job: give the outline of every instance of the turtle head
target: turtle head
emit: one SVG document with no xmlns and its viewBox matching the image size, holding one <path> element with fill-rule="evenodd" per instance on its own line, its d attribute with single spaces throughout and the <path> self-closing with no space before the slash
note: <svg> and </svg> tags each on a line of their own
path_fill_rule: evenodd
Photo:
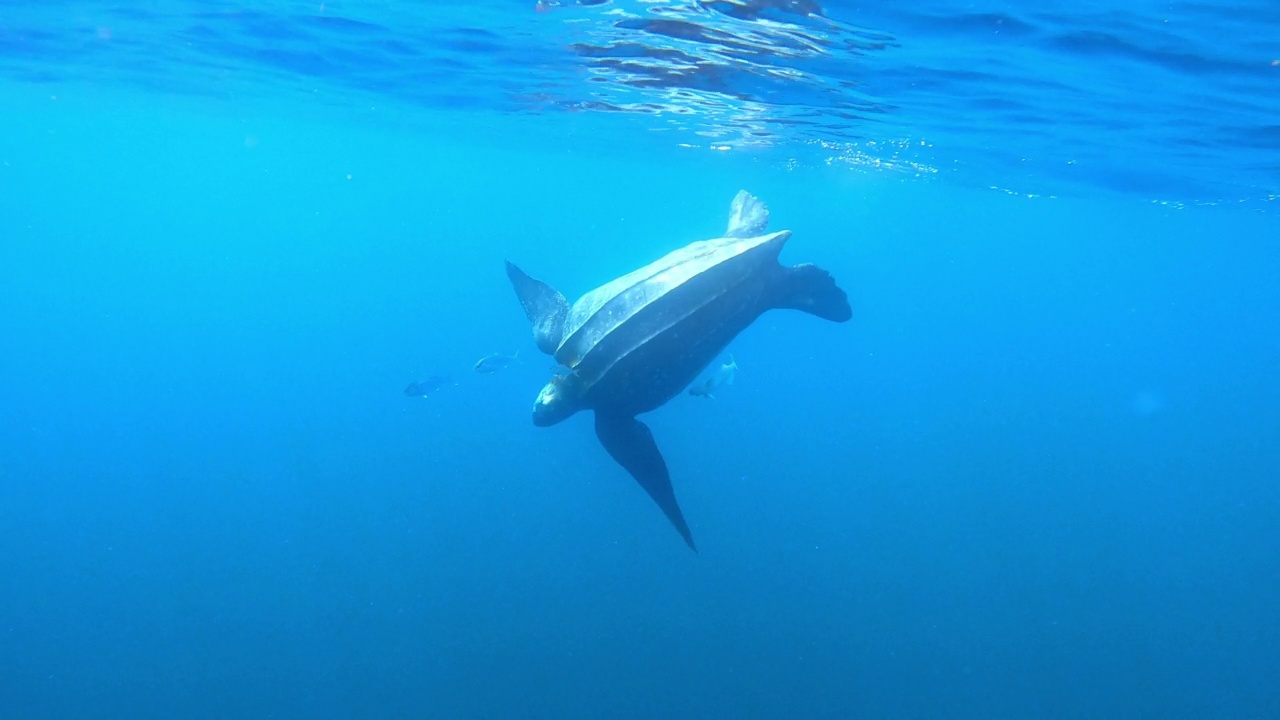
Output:
<svg viewBox="0 0 1280 720">
<path fill-rule="evenodd" d="M 580 409 L 578 386 L 575 374 L 557 375 L 539 392 L 534 404 L 533 421 L 536 426 L 545 427 L 556 424 L 568 418 Z"/>
</svg>

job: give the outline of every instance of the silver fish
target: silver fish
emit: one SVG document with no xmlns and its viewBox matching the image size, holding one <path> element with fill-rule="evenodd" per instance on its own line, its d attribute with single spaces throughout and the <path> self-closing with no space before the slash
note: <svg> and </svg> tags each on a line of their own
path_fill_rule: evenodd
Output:
<svg viewBox="0 0 1280 720">
<path fill-rule="evenodd" d="M 501 353 L 495 353 L 482 357 L 474 364 L 473 368 L 476 372 L 484 374 L 492 374 L 500 371 L 508 367 L 513 363 L 518 361 L 518 351 L 509 355 Z"/>
<path fill-rule="evenodd" d="M 698 397 L 703 397 L 714 400 L 714 391 L 723 386 L 732 385 L 734 381 L 738 367 L 734 358 L 730 354 L 729 362 L 721 364 L 716 370 L 689 388 L 689 394 Z"/>
</svg>

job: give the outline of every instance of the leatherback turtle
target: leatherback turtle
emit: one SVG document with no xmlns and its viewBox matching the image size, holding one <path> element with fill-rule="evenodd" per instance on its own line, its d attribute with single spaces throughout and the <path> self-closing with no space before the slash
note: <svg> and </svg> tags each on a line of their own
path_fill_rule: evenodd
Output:
<svg viewBox="0 0 1280 720">
<path fill-rule="evenodd" d="M 691 548 L 697 547 L 673 491 L 667 466 L 647 426 L 635 416 L 656 409 L 688 387 L 740 332 L 766 311 L 778 307 L 801 310 L 834 322 L 845 322 L 853 316 L 847 297 L 828 272 L 810 263 L 784 268 L 777 258 L 791 231 L 766 232 L 769 216 L 765 204 L 744 190 L 733 198 L 726 236 L 693 243 L 587 293 L 570 306 L 562 294 L 507 261 L 506 270 L 531 325 L 538 349 L 554 357 L 563 369 L 537 394 L 532 419 L 537 426 L 551 426 L 584 409 L 594 410 L 596 435 L 610 455 L 633 476 L 658 505 Z"/>
</svg>

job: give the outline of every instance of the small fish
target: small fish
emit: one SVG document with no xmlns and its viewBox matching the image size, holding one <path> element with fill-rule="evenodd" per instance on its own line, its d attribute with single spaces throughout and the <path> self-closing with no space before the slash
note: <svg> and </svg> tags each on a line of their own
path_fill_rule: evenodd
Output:
<svg viewBox="0 0 1280 720">
<path fill-rule="evenodd" d="M 713 392 L 720 387 L 733 384 L 738 367 L 732 355 L 729 355 L 729 363 L 724 363 L 712 373 L 688 389 L 689 394 L 698 397 L 704 397 L 715 400 Z"/>
<path fill-rule="evenodd" d="M 481 358 L 474 364 L 473 368 L 477 373 L 491 374 L 495 373 L 508 367 L 514 362 L 518 361 L 518 351 L 510 355 L 500 353 L 494 353 Z"/>
<path fill-rule="evenodd" d="M 425 379 L 411 383 L 403 390 L 406 396 L 426 398 L 442 387 L 448 384 L 452 384 L 449 378 L 444 376 L 434 375 Z"/>
<path fill-rule="evenodd" d="M 573 5 L 588 7 L 605 4 L 610 0 L 537 0 L 534 6 L 534 11 L 538 13 L 546 13 L 558 8 Z"/>
</svg>

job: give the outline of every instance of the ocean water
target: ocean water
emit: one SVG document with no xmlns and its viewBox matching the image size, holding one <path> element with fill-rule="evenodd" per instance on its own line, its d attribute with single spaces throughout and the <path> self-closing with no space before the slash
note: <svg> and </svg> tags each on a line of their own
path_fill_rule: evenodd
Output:
<svg viewBox="0 0 1280 720">
<path fill-rule="evenodd" d="M 1280 718 L 1280 10 L 1271 2 L 867 3 L 749 0 L 617 2 L 5 2 L 0 4 L 0 718 L 924 719 L 928 718 Z M 502 266 L 508 259 L 574 297 L 683 245 L 720 234 L 739 188 L 768 202 L 774 228 L 794 230 L 781 260 L 821 264 L 849 294 L 855 317 L 842 325 L 783 310 L 766 314 L 728 347 L 740 369 L 712 400 L 683 394 L 643 418 L 657 437 L 700 552 L 691 552 L 637 485 L 598 445 L 587 412 L 548 429 L 533 426 L 529 413 L 555 362 L 538 352 Z M 492 375 L 471 368 L 495 351 L 518 359 Z M 426 399 L 402 391 L 436 376 L 447 381 Z"/>
</svg>

